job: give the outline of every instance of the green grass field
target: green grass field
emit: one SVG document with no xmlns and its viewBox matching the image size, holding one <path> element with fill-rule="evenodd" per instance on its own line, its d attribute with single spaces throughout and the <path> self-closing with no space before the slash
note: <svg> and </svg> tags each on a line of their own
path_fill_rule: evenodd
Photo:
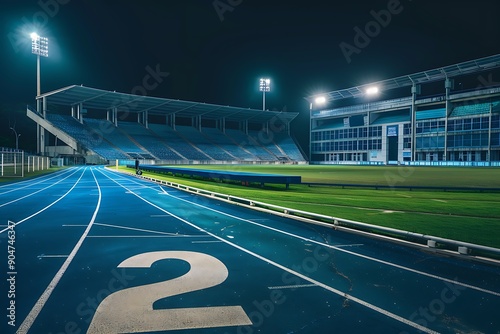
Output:
<svg viewBox="0 0 500 334">
<path fill-rule="evenodd" d="M 404 189 L 345 188 L 334 186 L 321 186 L 291 185 L 289 191 L 282 185 L 266 185 L 265 189 L 258 186 L 245 187 L 237 184 L 223 183 L 206 180 L 182 178 L 169 175 L 155 175 L 145 172 L 144 174 L 195 187 L 301 210 L 383 226 L 500 248 L 500 191 L 473 191 L 412 190 Z M 355 166 L 324 166 L 278 165 L 274 166 L 220 165 L 197 165 L 184 167 L 281 174 L 302 175 L 302 182 L 411 186 L 465 187 L 500 188 L 500 168 L 419 167 Z"/>
</svg>

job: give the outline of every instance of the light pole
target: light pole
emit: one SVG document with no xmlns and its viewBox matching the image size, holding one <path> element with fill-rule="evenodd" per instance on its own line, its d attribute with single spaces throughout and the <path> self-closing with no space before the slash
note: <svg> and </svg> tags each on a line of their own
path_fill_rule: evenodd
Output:
<svg viewBox="0 0 500 334">
<path fill-rule="evenodd" d="M 263 110 L 265 110 L 265 94 L 270 91 L 270 79 L 268 78 L 261 78 L 260 81 L 259 89 L 263 94 Z"/>
<path fill-rule="evenodd" d="M 46 57 L 48 57 L 48 38 L 39 36 L 37 33 L 34 32 L 30 34 L 32 41 L 32 53 L 36 55 L 37 55 L 37 96 L 41 96 L 40 77 L 40 58 L 41 56 Z"/>
<path fill-rule="evenodd" d="M 14 129 L 16 128 L 10 127 L 10 129 L 14 132 L 16 139 L 16 150 L 18 150 L 18 139 L 21 135 L 22 134 L 18 134 L 16 130 Z"/>
</svg>

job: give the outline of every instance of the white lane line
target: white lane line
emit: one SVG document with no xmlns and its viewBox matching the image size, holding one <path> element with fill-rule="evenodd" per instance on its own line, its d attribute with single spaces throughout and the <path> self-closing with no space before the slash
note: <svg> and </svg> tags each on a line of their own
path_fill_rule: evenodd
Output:
<svg viewBox="0 0 500 334">
<path fill-rule="evenodd" d="M 318 287 L 318 285 L 314 284 L 303 284 L 301 285 L 295 285 L 277 286 L 272 286 L 267 288 L 271 290 L 292 289 L 304 288 L 313 287 Z"/>
<path fill-rule="evenodd" d="M 196 225 L 160 207 L 137 194 L 132 193 L 137 197 L 152 206 L 163 212 L 171 214 L 175 218 L 184 223 L 198 230 L 206 233 L 211 236 L 263 261 L 303 279 L 311 283 L 319 286 L 342 297 L 353 301 L 388 317 L 417 329 L 423 332 L 431 334 L 438 334 L 438 333 L 419 324 L 411 321 L 372 304 L 361 299 L 353 296 L 322 283 L 302 274 L 260 255 L 211 233 Z M 111 180 L 119 184 L 108 176 L 107 177 Z M 123 188 L 127 189 L 126 187 L 122 185 Z"/>
<path fill-rule="evenodd" d="M 36 257 L 39 259 L 44 258 L 66 258 L 70 255 L 47 255 L 43 254 Z"/>
<path fill-rule="evenodd" d="M 205 235 L 90 235 L 86 237 L 89 238 L 194 238 L 198 237 L 207 238 L 207 236 Z"/>
<path fill-rule="evenodd" d="M 344 249 L 340 246 L 333 245 L 321 242 L 272 227 L 268 226 L 243 218 L 229 214 L 219 210 L 180 198 L 169 194 L 169 196 L 199 207 L 242 221 L 274 231 L 286 235 L 309 242 L 310 242 L 345 253 L 389 266 L 421 275 L 453 284 L 459 285 L 468 288 L 478 291 L 497 296 L 500 296 L 500 292 L 493 291 L 489 290 L 451 279 L 428 273 L 386 261 Z"/>
<path fill-rule="evenodd" d="M 184 199 L 170 194 L 167 195 L 169 196 L 199 207 L 242 221 L 274 231 L 280 233 L 329 248 L 337 250 L 351 255 L 387 265 L 403 270 L 415 273 L 424 276 L 450 283 L 458 285 L 478 291 L 497 296 L 500 296 L 500 292 L 492 291 L 451 279 L 428 273 L 393 263 L 361 254 L 348 250 L 342 248 L 338 246 L 324 243 L 281 230 L 239 217 L 190 201 Z"/>
<path fill-rule="evenodd" d="M 56 200 L 50 204 L 36 212 L 29 216 L 17 222 L 15 225 L 16 226 L 34 217 L 48 209 L 60 201 L 68 195 L 76 186 L 79 182 L 83 176 L 85 172 L 85 170 L 84 169 L 82 173 L 76 182 L 74 184 L 66 193 Z M 5 229 L 1 230 L 0 229 L 0 234 L 8 230 L 8 228 Z"/>
<path fill-rule="evenodd" d="M 336 247 L 357 247 L 365 245 L 363 244 L 347 244 L 343 245 L 333 245 Z"/>
<path fill-rule="evenodd" d="M 16 202 L 26 198 L 34 195 L 45 190 L 54 186 L 75 174 L 78 170 L 75 171 L 75 172 L 56 182 L 51 184 L 48 186 L 44 188 L 42 188 L 36 191 L 26 195 L 2 204 L 0 204 L 0 207 L 2 207 Z M 58 195 L 53 195 L 56 196 Z"/>
<path fill-rule="evenodd" d="M 55 172 L 50 174 L 37 177 L 36 179 L 37 183 L 32 181 L 36 181 L 32 179 L 29 180 L 16 182 L 15 184 L 8 184 L 0 186 L 0 188 L 2 188 L 14 186 L 14 188 L 10 190 L 0 193 L 0 195 L 1 195 L 15 191 L 16 191 L 45 182 L 54 178 L 57 178 L 61 176 L 60 174 L 64 175 L 64 174 L 68 173 L 72 170 L 70 169 L 66 169 L 64 170 Z M 25 183 L 29 183 L 25 186 L 20 187 L 18 186 Z"/>
<path fill-rule="evenodd" d="M 205 241 L 191 241 L 191 243 L 222 243 L 222 241 L 218 240 L 209 240 Z"/>
<path fill-rule="evenodd" d="M 100 226 L 109 227 L 113 228 L 129 230 L 144 232 L 158 234 L 174 236 L 182 236 L 177 233 L 173 233 L 165 232 L 150 230 L 135 228 L 122 226 L 116 225 L 112 225 L 100 223 L 96 223 L 93 225 Z"/>
<path fill-rule="evenodd" d="M 86 229 L 77 243 L 61 267 L 38 300 L 22 323 L 16 332 L 16 334 L 23 334 L 28 332 L 48 299 L 77 253 L 92 227 L 100 207 L 102 195 L 98 182 L 91 167 L 90 170 L 94 178 L 96 185 L 99 190 L 99 196 L 95 211 Z M 86 171 L 86 167 L 84 171 Z"/>
</svg>

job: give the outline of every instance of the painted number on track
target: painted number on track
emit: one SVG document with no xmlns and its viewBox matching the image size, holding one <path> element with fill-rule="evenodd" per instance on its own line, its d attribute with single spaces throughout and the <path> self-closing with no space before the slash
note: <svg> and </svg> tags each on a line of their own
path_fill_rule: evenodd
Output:
<svg viewBox="0 0 500 334">
<path fill-rule="evenodd" d="M 153 310 L 153 303 L 160 299 L 212 287 L 223 283 L 228 276 L 228 271 L 225 265 L 219 260 L 207 254 L 187 251 L 161 251 L 140 254 L 129 258 L 119 264 L 118 268 L 150 268 L 152 264 L 158 261 L 168 259 L 177 259 L 187 261 L 190 265 L 190 269 L 186 274 L 170 280 L 121 290 L 106 297 L 99 305 L 93 318 L 87 333 L 139 333 L 144 332 L 232 326 L 248 325 L 252 324 L 241 306 L 225 306 L 165 309 Z"/>
</svg>

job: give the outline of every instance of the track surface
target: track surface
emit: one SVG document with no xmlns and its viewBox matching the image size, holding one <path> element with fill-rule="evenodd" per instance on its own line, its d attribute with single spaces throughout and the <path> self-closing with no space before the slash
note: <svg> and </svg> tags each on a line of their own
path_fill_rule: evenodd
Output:
<svg viewBox="0 0 500 334">
<path fill-rule="evenodd" d="M 2 316 L 0 333 L 300 333 L 500 333 L 500 267 L 457 258 L 440 256 L 413 248 L 285 219 L 186 193 L 98 167 L 76 167 L 34 179 L 0 186 L 0 260 L 3 276 L 0 286 Z"/>
</svg>

